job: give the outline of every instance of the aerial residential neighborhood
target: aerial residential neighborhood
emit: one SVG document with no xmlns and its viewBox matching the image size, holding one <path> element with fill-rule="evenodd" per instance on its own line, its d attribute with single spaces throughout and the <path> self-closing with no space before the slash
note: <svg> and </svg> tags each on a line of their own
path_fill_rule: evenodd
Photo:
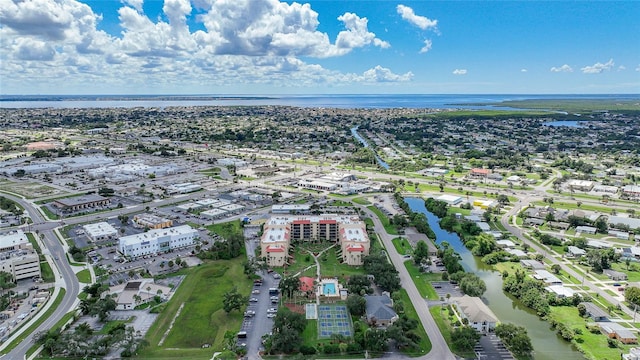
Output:
<svg viewBox="0 0 640 360">
<path fill-rule="evenodd" d="M 2 190 L 1 270 L 9 290 L 3 301 L 2 349 L 13 355 L 18 348 L 43 355 L 156 358 L 176 347 L 196 358 L 226 356 L 256 359 L 276 354 L 376 356 L 385 353 L 439 358 L 520 358 L 537 352 L 542 343 L 577 360 L 581 355 L 570 347 L 578 347 L 587 358 L 633 356 L 637 341 L 636 304 L 640 304 L 640 259 L 637 181 L 640 177 L 638 138 L 615 135 L 637 130 L 631 115 L 585 111 L 589 120 L 577 119 L 578 127 L 552 125 L 559 115 L 515 116 L 523 135 L 500 136 L 507 120 L 475 119 L 471 113 L 457 122 L 443 122 L 437 138 L 428 135 L 434 125 L 456 112 L 434 109 L 326 110 L 339 121 L 330 127 L 318 120 L 328 115 L 315 108 L 198 108 L 165 108 L 164 110 L 112 109 L 120 121 L 68 125 L 48 115 L 47 110 L 0 109 L 3 115 Z M 68 118 L 101 118 L 102 109 L 60 109 Z M 94 335 L 119 324 L 122 334 L 105 337 L 109 348 L 91 345 L 101 338 Z M 59 347 L 47 339 L 82 339 L 88 347 Z M 48 331 L 35 331 L 28 325 L 49 317 L 59 322 Z M 188 136 L 170 125 L 188 114 L 193 132 Z M 168 126 L 140 127 L 138 117 L 149 116 Z M 236 137 L 196 138 L 228 131 L 230 116 Z M 356 126 L 365 112 L 373 118 L 364 131 Z M 287 133 L 305 118 L 307 132 Z M 528 340 L 516 346 L 506 334 L 518 334 Z M 26 127 L 18 120 L 26 116 L 40 125 Z M 286 114 L 289 123 L 268 120 Z M 189 329 L 189 340 L 175 329 Z M 591 146 L 581 147 L 586 134 Z M 598 127 L 595 137 L 584 133 Z M 18 339 L 31 335 L 30 344 Z M 511 307 L 515 298 L 523 308 Z M 419 128 L 422 137 L 410 136 Z"/>
</svg>

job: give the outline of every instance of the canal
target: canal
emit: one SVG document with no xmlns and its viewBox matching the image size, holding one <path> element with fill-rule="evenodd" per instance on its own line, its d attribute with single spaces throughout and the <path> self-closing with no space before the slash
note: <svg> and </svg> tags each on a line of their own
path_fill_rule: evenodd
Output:
<svg viewBox="0 0 640 360">
<path fill-rule="evenodd" d="M 516 299 L 505 294 L 502 288 L 502 280 L 501 275 L 476 257 L 465 247 L 456 233 L 451 233 L 442 229 L 439 224 L 439 219 L 425 208 L 424 199 L 414 198 L 404 198 L 412 211 L 422 213 L 426 215 L 430 226 L 436 235 L 436 243 L 448 242 L 451 246 L 462 258 L 462 265 L 466 271 L 477 274 L 486 284 L 487 290 L 483 296 L 483 300 L 495 314 L 501 322 L 512 323 L 526 327 L 532 342 L 535 360 L 582 360 L 586 359 L 571 344 L 566 342 L 557 336 L 555 331 L 551 330 L 549 324 L 541 319 L 532 311 L 524 306 Z"/>
<path fill-rule="evenodd" d="M 356 138 L 365 148 L 369 147 L 369 145 L 367 141 L 357 132 L 358 128 L 357 126 L 352 128 L 351 127 L 351 132 L 355 139 Z M 375 157 L 377 162 L 380 166 L 386 170 L 389 170 L 389 165 L 376 154 L 375 153 Z"/>
</svg>

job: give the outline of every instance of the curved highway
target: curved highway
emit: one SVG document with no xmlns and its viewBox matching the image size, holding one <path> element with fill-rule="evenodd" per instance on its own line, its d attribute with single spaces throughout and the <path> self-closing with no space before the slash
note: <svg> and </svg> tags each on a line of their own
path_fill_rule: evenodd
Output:
<svg viewBox="0 0 640 360">
<path fill-rule="evenodd" d="M 35 331 L 25 335 L 19 345 L 10 351 L 7 355 L 7 359 L 21 359 L 25 358 L 26 353 L 33 344 L 33 338 L 36 333 L 49 330 L 54 325 L 67 313 L 75 308 L 80 290 L 78 280 L 69 263 L 66 256 L 66 251 L 53 230 L 59 225 L 54 222 L 48 222 L 33 204 L 19 197 L 5 193 L 1 195 L 10 199 L 20 204 L 32 219 L 31 230 L 36 231 L 43 235 L 41 238 L 44 245 L 43 253 L 50 255 L 47 260 L 55 265 L 52 269 L 56 278 L 55 287 L 65 288 L 66 292 L 62 301 L 53 312 Z M 13 335 L 5 344 L 9 344 L 17 335 Z M 27 330 L 25 325 L 21 330 Z"/>
</svg>

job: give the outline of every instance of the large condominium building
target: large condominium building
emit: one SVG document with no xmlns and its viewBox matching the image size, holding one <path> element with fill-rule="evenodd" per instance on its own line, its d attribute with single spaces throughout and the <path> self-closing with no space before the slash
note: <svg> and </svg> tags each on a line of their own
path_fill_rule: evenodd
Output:
<svg viewBox="0 0 640 360">
<path fill-rule="evenodd" d="M 175 227 L 162 229 L 155 229 L 139 234 L 122 237 L 119 240 L 119 251 L 124 255 L 133 258 L 148 255 L 154 255 L 172 250 L 173 249 L 181 248 L 193 245 L 198 237 L 198 231 L 192 228 L 188 225 L 183 225 Z"/>
<path fill-rule="evenodd" d="M 19 280 L 41 276 L 39 258 L 37 254 L 33 251 L 33 247 L 29 241 L 25 233 L 21 230 L 15 230 L 0 235 L 0 270 L 11 274 L 15 280 Z"/>
<path fill-rule="evenodd" d="M 369 254 L 369 240 L 364 223 L 357 216 L 324 214 L 317 216 L 273 216 L 265 225 L 261 241 L 261 257 L 265 258 L 269 266 L 285 266 L 287 259 L 289 247 L 292 241 L 302 241 L 325 240 L 340 243 L 342 262 L 352 265 L 362 265 L 363 257 Z"/>
</svg>

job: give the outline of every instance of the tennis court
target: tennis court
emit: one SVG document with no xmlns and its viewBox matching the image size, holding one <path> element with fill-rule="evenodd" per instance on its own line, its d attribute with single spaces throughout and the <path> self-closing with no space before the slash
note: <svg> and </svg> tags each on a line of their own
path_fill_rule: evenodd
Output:
<svg viewBox="0 0 640 360">
<path fill-rule="evenodd" d="M 345 305 L 320 305 L 318 308 L 318 335 L 320 339 L 325 339 L 329 338 L 334 334 L 338 334 L 349 337 L 353 335 L 353 331 L 351 317 Z"/>
</svg>

